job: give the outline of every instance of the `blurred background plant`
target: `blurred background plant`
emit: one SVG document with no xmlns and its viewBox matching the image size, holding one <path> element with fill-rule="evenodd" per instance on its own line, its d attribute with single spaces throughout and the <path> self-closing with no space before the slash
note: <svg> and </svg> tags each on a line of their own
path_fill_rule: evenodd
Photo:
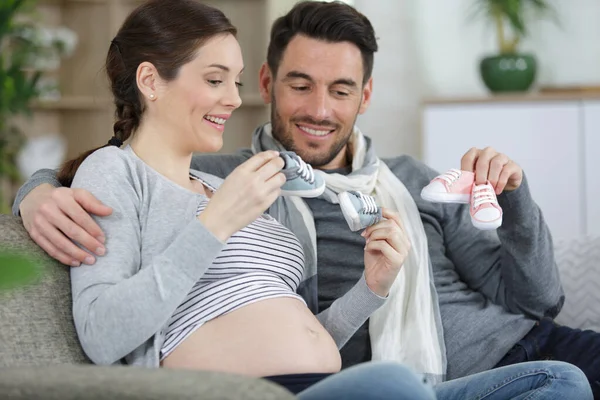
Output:
<svg viewBox="0 0 600 400">
<path fill-rule="evenodd" d="M 491 22 L 495 30 L 497 43 L 497 52 L 480 60 L 480 71 L 482 79 L 487 87 L 493 92 L 518 92 L 527 91 L 535 81 L 538 67 L 535 55 L 519 52 L 519 46 L 523 38 L 527 36 L 533 23 L 544 18 L 551 18 L 558 23 L 556 10 L 548 0 L 474 0 L 474 18 L 484 18 Z"/>
<path fill-rule="evenodd" d="M 31 106 L 33 101 L 56 89 L 50 86 L 39 86 L 45 71 L 56 69 L 61 57 L 69 56 L 73 51 L 77 43 L 77 35 L 66 27 L 45 28 L 36 23 L 35 0 L 0 0 L 0 213 L 10 213 L 10 206 L 12 202 L 10 186 L 20 181 L 20 175 L 17 166 L 17 156 L 26 139 L 20 130 L 14 123 L 14 118 L 19 115 L 31 117 Z"/>
<path fill-rule="evenodd" d="M 42 275 L 42 271 L 39 260 L 33 257 L 20 252 L 0 248 L 0 293 L 9 290 L 35 283 Z"/>
<path fill-rule="evenodd" d="M 498 50 L 499 54 L 515 54 L 521 41 L 529 33 L 529 25 L 536 20 L 542 18 L 551 17 L 556 20 L 556 10 L 551 4 L 549 0 L 476 0 L 474 4 L 475 8 L 475 14 L 485 18 L 492 22 L 496 31 L 496 35 Z"/>
</svg>

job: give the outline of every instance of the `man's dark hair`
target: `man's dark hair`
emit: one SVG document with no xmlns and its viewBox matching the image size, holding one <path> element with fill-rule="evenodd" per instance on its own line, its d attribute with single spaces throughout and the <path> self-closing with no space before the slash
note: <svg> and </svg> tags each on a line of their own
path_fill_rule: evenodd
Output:
<svg viewBox="0 0 600 400">
<path fill-rule="evenodd" d="M 267 56 L 267 63 L 272 73 L 275 77 L 283 55 L 291 40 L 297 35 L 302 35 L 307 37 L 332 43 L 349 42 L 357 46 L 361 51 L 363 62 L 363 85 L 370 79 L 373 70 L 374 54 L 378 48 L 374 30 L 368 18 L 351 6 L 341 2 L 332 2 L 300 1 L 287 14 L 277 19 L 272 26 Z"/>
</svg>

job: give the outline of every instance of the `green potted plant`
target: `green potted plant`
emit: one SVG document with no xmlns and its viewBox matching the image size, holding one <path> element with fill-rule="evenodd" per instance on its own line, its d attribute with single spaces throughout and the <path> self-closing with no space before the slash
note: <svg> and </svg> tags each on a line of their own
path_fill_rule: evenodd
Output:
<svg viewBox="0 0 600 400">
<path fill-rule="evenodd" d="M 493 92 L 520 92 L 527 91 L 535 80 L 538 66 L 534 54 L 520 53 L 518 50 L 521 40 L 529 33 L 528 26 L 533 20 L 554 14 L 554 10 L 548 0 L 475 0 L 476 11 L 490 21 L 495 28 L 498 48 L 498 54 L 484 57 L 480 63 L 480 71 L 482 79 L 488 89 Z"/>
<path fill-rule="evenodd" d="M 34 12 L 35 0 L 0 0 L 0 214 L 9 213 L 12 193 L 11 186 L 20 179 L 16 158 L 25 140 L 21 132 L 12 122 L 16 115 L 31 115 L 31 103 L 53 87 L 41 89 L 39 83 L 43 73 L 44 60 L 53 60 L 71 51 L 77 39 L 71 38 L 74 34 L 66 28 L 54 29 L 43 28 L 37 24 Z"/>
</svg>

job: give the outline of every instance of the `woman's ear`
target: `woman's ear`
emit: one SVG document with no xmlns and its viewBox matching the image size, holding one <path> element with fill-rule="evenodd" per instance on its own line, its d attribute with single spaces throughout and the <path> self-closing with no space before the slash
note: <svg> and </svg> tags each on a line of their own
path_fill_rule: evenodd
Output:
<svg viewBox="0 0 600 400">
<path fill-rule="evenodd" d="M 150 101 L 154 101 L 158 98 L 158 94 L 157 89 L 160 82 L 160 78 L 158 72 L 153 64 L 148 62 L 142 62 L 138 67 L 136 73 L 136 82 L 139 90 L 146 100 Z"/>
</svg>

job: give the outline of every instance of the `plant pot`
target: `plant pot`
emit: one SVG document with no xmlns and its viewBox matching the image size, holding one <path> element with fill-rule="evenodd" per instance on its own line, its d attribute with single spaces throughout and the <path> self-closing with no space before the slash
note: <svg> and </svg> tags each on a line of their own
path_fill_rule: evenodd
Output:
<svg viewBox="0 0 600 400">
<path fill-rule="evenodd" d="M 505 92 L 520 92 L 527 91 L 531 86 L 535 80 L 537 69 L 536 59 L 533 55 L 525 54 L 512 54 L 508 55 L 491 56 L 483 58 L 480 63 L 480 71 L 482 79 L 488 89 L 494 93 Z"/>
</svg>

